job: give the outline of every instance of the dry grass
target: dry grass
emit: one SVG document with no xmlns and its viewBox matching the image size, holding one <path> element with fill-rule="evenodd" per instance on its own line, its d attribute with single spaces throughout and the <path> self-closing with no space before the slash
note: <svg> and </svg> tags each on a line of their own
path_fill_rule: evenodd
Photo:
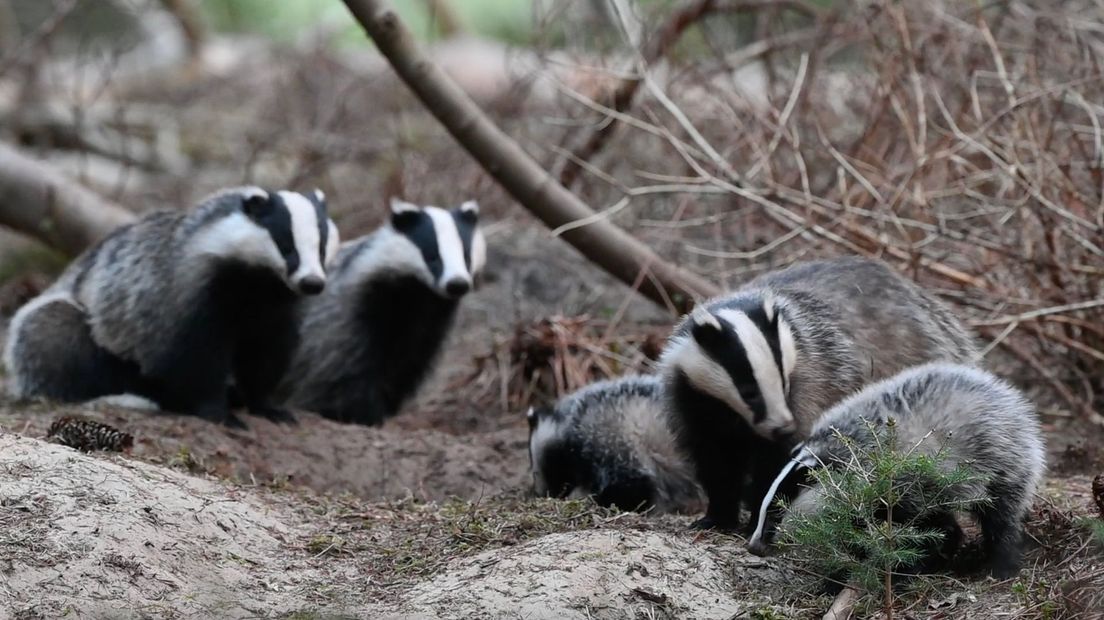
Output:
<svg viewBox="0 0 1104 620">
<path fill-rule="evenodd" d="M 993 347 L 997 347 L 1080 418 L 1102 425 L 1104 418 L 1093 409 L 1104 399 L 1104 134 L 1103 81 L 1099 59 L 1104 9 L 1088 0 L 987 3 L 930 2 L 900 3 L 878 0 L 834 3 L 835 11 L 810 22 L 792 13 L 759 15 L 759 41 L 733 53 L 716 16 L 698 33 L 717 54 L 691 62 L 672 62 L 667 85 L 654 78 L 636 107 L 615 116 L 629 126 L 593 158 L 581 189 L 596 206 L 609 205 L 668 257 L 721 282 L 736 283 L 757 272 L 802 258 L 853 253 L 880 256 L 939 292 L 963 311 Z M 758 109 L 720 76 L 740 67 L 758 42 L 775 40 L 804 28 L 814 33 L 787 41 L 759 57 L 771 104 Z M 581 93 L 572 93 L 590 109 L 583 121 L 606 122 L 610 111 Z"/>
<path fill-rule="evenodd" d="M 518 324 L 510 337 L 497 343 L 489 353 L 473 356 L 473 370 L 450 387 L 450 391 L 463 390 L 470 402 L 499 403 L 504 411 L 522 411 L 532 403 L 554 401 L 595 381 L 636 373 L 648 373 L 651 369 L 651 363 L 657 359 L 670 329 L 667 325 L 636 324 L 620 327 L 616 321 L 594 319 L 588 316 L 566 317 L 556 315 L 532 322 Z"/>
</svg>

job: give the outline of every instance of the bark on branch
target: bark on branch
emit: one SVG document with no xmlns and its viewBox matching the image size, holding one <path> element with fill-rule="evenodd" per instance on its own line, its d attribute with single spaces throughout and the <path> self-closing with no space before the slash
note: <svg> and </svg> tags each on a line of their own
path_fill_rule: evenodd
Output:
<svg viewBox="0 0 1104 620">
<path fill-rule="evenodd" d="M 117 227 L 132 220 L 134 215 L 121 207 L 106 200 L 55 170 L 47 164 L 32 158 L 8 145 L 0 143 L 0 224 L 36 238 L 68 254 L 75 255 Z"/>
<path fill-rule="evenodd" d="M 462 146 L 523 206 L 553 229 L 584 220 L 588 224 L 564 230 L 562 237 L 589 259 L 626 284 L 638 284 L 641 293 L 660 304 L 673 304 L 682 312 L 696 299 L 717 294 L 720 289 L 701 277 L 665 262 L 641 242 L 606 220 L 596 216 L 595 212 L 553 178 L 513 140 L 501 131 L 479 108 L 419 47 L 394 10 L 383 0 L 344 0 L 346 5 L 402 79 Z"/>
</svg>

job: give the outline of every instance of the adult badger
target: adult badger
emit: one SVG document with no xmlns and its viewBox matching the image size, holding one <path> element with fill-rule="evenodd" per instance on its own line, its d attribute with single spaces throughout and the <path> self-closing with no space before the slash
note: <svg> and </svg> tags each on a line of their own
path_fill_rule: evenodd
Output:
<svg viewBox="0 0 1104 620">
<path fill-rule="evenodd" d="M 302 325 L 303 339 L 280 390 L 289 404 L 341 421 L 375 425 L 396 414 L 427 374 L 450 329 L 460 300 L 470 291 L 485 262 L 485 241 L 478 227 L 478 206 L 473 200 L 449 210 L 431 206 L 422 207 L 393 198 L 391 222 L 368 236 L 346 243 L 340 248 L 331 275 L 331 282 L 324 294 L 308 302 Z"/>
<path fill-rule="evenodd" d="M 794 443 L 805 436 L 822 411 L 866 385 L 914 365 L 939 360 L 972 363 L 977 354 L 973 338 L 948 308 L 880 261 L 856 257 L 808 262 L 761 276 L 734 292 L 702 304 L 675 329 L 660 359 L 660 370 L 666 381 L 673 421 L 680 440 L 695 464 L 698 478 L 709 498 L 707 513 L 695 526 L 736 529 L 742 503 L 754 511 Z M 750 493 L 743 493 L 746 476 L 750 476 Z"/>
<path fill-rule="evenodd" d="M 530 430 L 530 461 L 536 494 L 557 497 L 592 496 L 599 505 L 626 510 L 653 510 L 660 513 L 676 511 L 683 512 L 697 508 L 704 497 L 694 478 L 692 465 L 679 450 L 668 421 L 661 379 L 654 376 L 630 376 L 592 384 L 557 402 L 554 407 L 531 408 L 527 414 Z"/>
<path fill-rule="evenodd" d="M 749 549 L 762 556 L 770 539 L 769 509 L 780 489 L 782 496 L 792 495 L 809 469 L 819 467 L 843 467 L 855 457 L 873 450 L 875 441 L 891 435 L 898 449 L 921 455 L 941 456 L 940 466 L 948 471 L 963 467 L 973 475 L 939 497 L 942 506 L 967 505 L 982 529 L 984 554 L 996 576 L 1009 577 L 1019 570 L 1023 521 L 1045 469 L 1045 447 L 1034 407 L 1018 390 L 981 369 L 946 363 L 932 363 L 910 369 L 868 387 L 833 407 L 817 421 L 809 437 L 794 449 L 792 459 L 775 480 L 761 506 L 756 530 L 749 542 Z M 925 524 L 941 526 L 946 532 L 947 551 L 952 551 L 963 536 L 951 510 L 945 508 L 925 517 Z M 895 520 L 906 521 L 921 514 L 924 498 L 906 493 L 892 510 Z M 791 506 L 791 514 L 807 514 L 817 510 L 822 494 L 816 486 L 802 490 Z M 892 419 L 893 435 L 883 434 Z"/>
<path fill-rule="evenodd" d="M 294 420 L 287 412 L 272 405 L 269 399 L 293 354 L 298 334 L 296 311 L 301 296 L 321 293 L 326 283 L 325 263 L 337 248 L 337 229 L 329 219 L 323 193 L 270 192 L 256 187 L 240 187 L 217 192 L 189 211 L 155 211 L 109 235 L 74 261 L 54 285 L 20 309 L 13 318 L 5 353 L 10 390 L 16 397 L 45 397 L 68 402 L 130 392 L 154 401 L 161 409 L 191 414 L 241 427 L 243 423 L 228 408 L 228 385 L 233 381 L 251 412 L 276 420 Z"/>
</svg>

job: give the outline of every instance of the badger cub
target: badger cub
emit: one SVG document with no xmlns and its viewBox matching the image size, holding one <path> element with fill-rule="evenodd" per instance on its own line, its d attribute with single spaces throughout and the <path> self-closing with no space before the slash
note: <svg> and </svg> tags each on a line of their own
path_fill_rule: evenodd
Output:
<svg viewBox="0 0 1104 620">
<path fill-rule="evenodd" d="M 485 241 L 478 227 L 479 206 L 472 200 L 450 210 L 429 206 L 424 207 L 392 199 L 390 224 L 369 235 L 342 245 L 334 262 L 330 284 L 324 294 L 308 302 L 302 324 L 303 337 L 291 369 L 282 383 L 281 393 L 290 404 L 340 421 L 374 425 L 396 414 L 403 403 L 423 381 L 441 348 L 452 325 L 460 300 L 470 291 L 485 262 Z"/>
<path fill-rule="evenodd" d="M 228 409 L 228 385 L 234 383 L 251 413 L 277 420 L 292 420 L 290 414 L 273 406 L 269 398 L 291 358 L 298 336 L 297 306 L 301 297 L 320 294 L 326 285 L 325 263 L 337 249 L 337 233 L 320 190 L 307 194 L 242 187 L 220 191 L 189 211 L 155 211 L 116 231 L 77 258 L 48 290 L 19 310 L 13 318 L 4 358 L 11 375 L 10 388 L 16 397 L 43 397 L 72 402 L 129 392 L 150 399 L 163 409 L 244 426 Z"/>
<path fill-rule="evenodd" d="M 633 376 L 593 384 L 563 399 L 550 408 L 533 408 L 528 411 L 530 460 L 535 492 L 555 497 L 592 496 L 598 504 L 626 511 L 653 510 L 657 512 L 686 511 L 697 509 L 702 499 L 701 491 L 694 479 L 692 466 L 678 448 L 668 422 L 661 379 L 653 376 Z"/>
<path fill-rule="evenodd" d="M 695 463 L 697 476 L 709 498 L 707 513 L 695 526 L 737 529 L 742 504 L 754 511 L 794 443 L 806 437 L 817 417 L 830 406 L 869 383 L 891 375 L 907 367 L 938 360 L 972 363 L 977 352 L 971 335 L 945 306 L 880 261 L 852 257 L 804 263 L 759 277 L 733 293 L 703 303 L 675 329 L 661 357 L 660 370 L 666 382 L 674 424 L 683 447 Z"/>
<path fill-rule="evenodd" d="M 907 370 L 896 376 L 871 385 L 833 407 L 818 420 L 808 438 L 794 449 L 792 458 L 773 483 L 760 508 L 757 527 L 748 545 L 752 553 L 764 554 L 772 531 L 770 507 L 777 497 L 792 496 L 810 468 L 845 466 L 851 459 L 872 449 L 881 432 L 892 420 L 897 448 L 919 454 L 942 455 L 941 466 L 950 471 L 962 466 L 974 475 L 939 499 L 943 505 L 967 505 L 983 531 L 983 554 L 998 577 L 1014 576 L 1020 564 L 1024 519 L 1045 469 L 1045 447 L 1034 407 L 1019 391 L 985 371 L 955 364 L 932 363 Z M 946 535 L 944 553 L 951 553 L 963 536 L 952 512 L 944 511 L 926 519 L 925 525 L 943 528 Z M 808 514 L 817 510 L 821 493 L 816 486 L 802 489 L 791 505 L 791 512 Z M 926 498 L 907 495 L 893 509 L 894 520 L 907 521 L 917 515 Z"/>
</svg>

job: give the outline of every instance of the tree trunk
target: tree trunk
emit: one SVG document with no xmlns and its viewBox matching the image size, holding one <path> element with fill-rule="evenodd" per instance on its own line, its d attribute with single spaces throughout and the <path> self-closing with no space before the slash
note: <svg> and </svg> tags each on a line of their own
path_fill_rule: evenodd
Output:
<svg viewBox="0 0 1104 620">
<path fill-rule="evenodd" d="M 638 240 L 606 220 L 596 216 L 595 212 L 553 178 L 513 140 L 501 131 L 457 85 L 420 49 L 393 9 L 384 0 L 344 0 L 346 5 L 402 79 L 462 146 L 523 206 L 552 228 L 583 221 L 588 222 L 564 231 L 562 237 L 589 259 L 629 286 L 639 283 L 639 292 L 658 303 L 684 312 L 695 300 L 720 292 L 716 286 L 696 275 L 666 262 Z"/>
<path fill-rule="evenodd" d="M 70 255 L 77 254 L 117 227 L 134 219 L 134 215 L 121 207 L 104 199 L 40 161 L 34 159 L 8 145 L 0 143 L 0 224 L 36 238 Z"/>
</svg>

